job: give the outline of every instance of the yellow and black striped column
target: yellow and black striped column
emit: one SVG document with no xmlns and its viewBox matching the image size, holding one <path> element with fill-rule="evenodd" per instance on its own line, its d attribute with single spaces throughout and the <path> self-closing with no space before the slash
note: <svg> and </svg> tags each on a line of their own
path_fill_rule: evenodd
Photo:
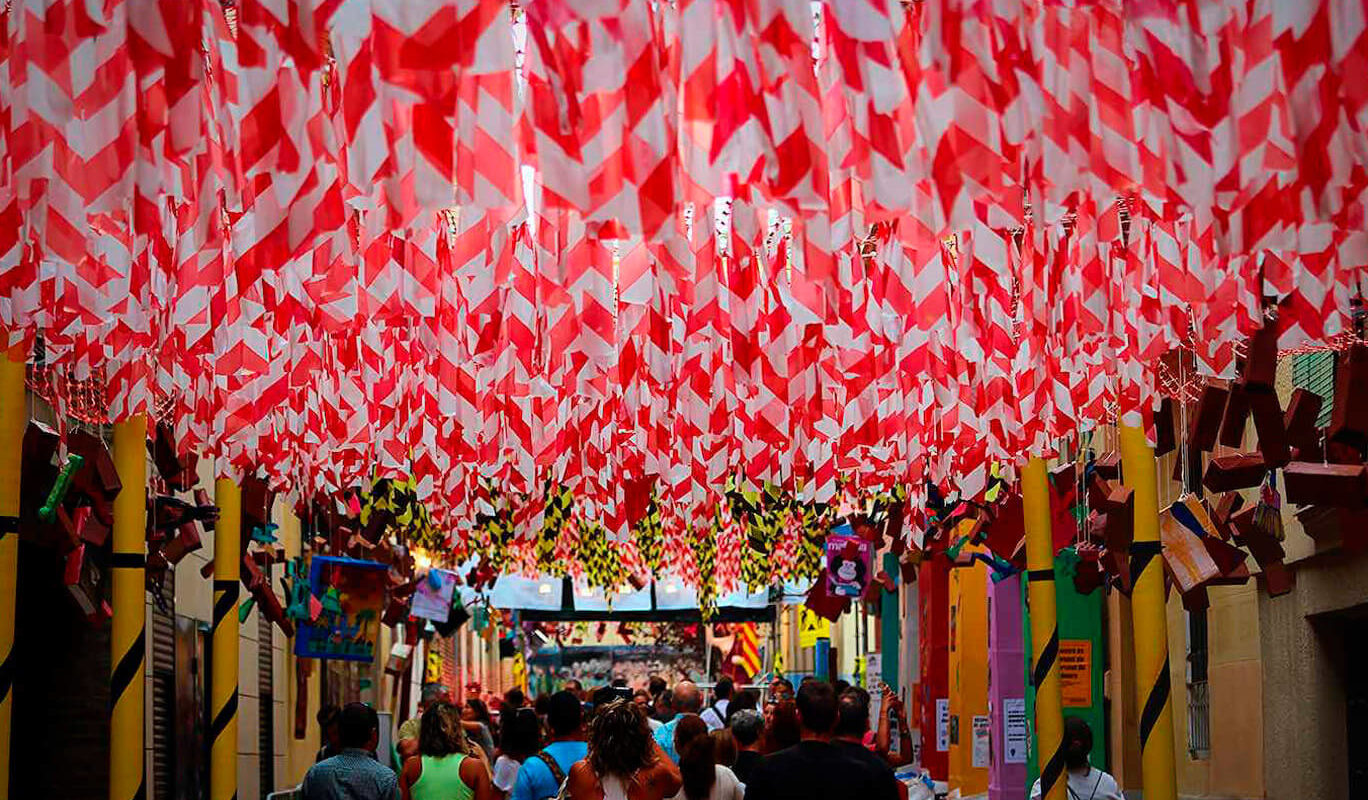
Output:
<svg viewBox="0 0 1368 800">
<path fill-rule="evenodd" d="M 233 480 L 220 478 L 216 481 L 215 492 L 219 513 L 214 535 L 214 599 L 212 624 L 211 697 L 212 720 L 210 730 L 211 749 L 210 768 L 210 800 L 235 800 L 237 792 L 239 625 L 238 608 L 240 567 L 241 489 Z"/>
<path fill-rule="evenodd" d="M 112 628 L 110 800 L 143 800 L 146 796 L 144 760 L 145 688 L 145 554 L 146 492 L 146 416 L 138 415 L 113 425 L 113 459 L 122 488 L 114 500 L 114 523 L 112 535 Z"/>
<path fill-rule="evenodd" d="M 1044 800 L 1065 800 L 1067 784 L 1064 771 L 1062 698 L 1058 658 L 1059 644 L 1050 500 L 1046 464 L 1041 458 L 1031 457 L 1023 470 L 1022 485 L 1027 561 L 1028 594 L 1032 647 L 1032 679 L 1036 694 L 1035 701 L 1037 752 L 1040 766 L 1041 796 Z"/>
<path fill-rule="evenodd" d="M 22 463 L 22 440 L 28 415 L 25 410 L 25 362 L 6 356 L 0 358 L 0 800 L 8 800 L 11 731 L 12 695 L 15 665 L 13 649 L 15 627 L 18 551 L 18 520 L 20 509 L 20 483 Z"/>
<path fill-rule="evenodd" d="M 1134 492 L 1134 531 L 1129 564 L 1132 586 L 1131 602 L 1134 634 L 1136 701 L 1141 711 L 1139 727 L 1144 797 L 1148 800 L 1176 800 L 1176 779 L 1167 633 L 1165 581 L 1158 522 L 1157 473 L 1154 452 L 1147 442 L 1142 428 L 1124 425 L 1119 429 L 1124 484 Z"/>
</svg>

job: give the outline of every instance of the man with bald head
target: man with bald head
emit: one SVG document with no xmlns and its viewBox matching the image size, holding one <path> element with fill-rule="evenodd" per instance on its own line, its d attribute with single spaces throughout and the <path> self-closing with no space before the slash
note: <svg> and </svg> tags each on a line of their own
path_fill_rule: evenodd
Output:
<svg viewBox="0 0 1368 800">
<path fill-rule="evenodd" d="M 674 745 L 675 729 L 681 717 L 686 714 L 698 714 L 702 706 L 702 693 L 696 684 L 687 679 L 676 684 L 672 693 L 672 708 L 674 712 L 673 718 L 664 724 L 654 732 L 655 739 L 670 758 L 677 764 L 680 760 Z"/>
</svg>

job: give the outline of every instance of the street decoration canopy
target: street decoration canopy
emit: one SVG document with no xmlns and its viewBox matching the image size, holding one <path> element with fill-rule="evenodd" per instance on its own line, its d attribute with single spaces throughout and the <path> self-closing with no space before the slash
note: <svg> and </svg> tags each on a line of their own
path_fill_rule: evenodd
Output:
<svg viewBox="0 0 1368 800">
<path fill-rule="evenodd" d="M 215 454 L 221 475 L 254 474 L 310 497 L 390 478 L 407 482 L 446 535 L 533 537 L 558 513 L 588 533 L 590 561 L 630 537 L 671 559 L 686 532 L 727 526 L 734 491 L 792 506 L 775 526 L 801 530 L 803 514 L 886 493 L 954 481 L 966 496 L 988 483 L 988 465 L 1048 452 L 1057 439 L 1157 407 L 1163 358 L 1181 348 L 1200 375 L 1233 376 L 1242 341 L 1269 323 L 1284 350 L 1348 333 L 1368 258 L 1368 10 L 1362 0 L 1083 3 L 859 0 L 598 0 L 237 0 L 12 0 L 0 16 L 0 321 L 11 348 L 40 354 L 60 411 L 73 401 L 64 389 L 94 382 L 110 420 L 146 413 L 174 428 L 177 447 Z"/>
</svg>

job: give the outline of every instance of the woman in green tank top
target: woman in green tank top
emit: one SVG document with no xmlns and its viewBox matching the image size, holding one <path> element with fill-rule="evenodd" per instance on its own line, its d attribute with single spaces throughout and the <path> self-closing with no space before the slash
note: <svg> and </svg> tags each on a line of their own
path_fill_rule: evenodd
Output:
<svg viewBox="0 0 1368 800">
<path fill-rule="evenodd" d="M 430 705 L 422 717 L 419 738 L 419 755 L 411 757 L 405 762 L 400 778 L 400 787 L 403 800 L 495 800 L 496 796 L 488 766 L 467 741 L 460 723 L 459 712 L 450 703 L 441 702 Z"/>
</svg>

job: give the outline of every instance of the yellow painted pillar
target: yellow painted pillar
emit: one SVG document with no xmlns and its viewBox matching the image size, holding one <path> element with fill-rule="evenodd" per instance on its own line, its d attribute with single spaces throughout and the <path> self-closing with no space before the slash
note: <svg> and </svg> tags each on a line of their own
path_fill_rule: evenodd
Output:
<svg viewBox="0 0 1368 800">
<path fill-rule="evenodd" d="M 114 524 L 112 534 L 112 620 L 110 790 L 110 800 L 132 800 L 146 797 L 144 740 L 145 708 L 145 662 L 146 460 L 146 416 L 138 415 L 113 425 L 113 457 L 121 488 L 114 501 Z"/>
<path fill-rule="evenodd" d="M 979 764 L 974 764 L 975 744 L 974 732 L 976 718 L 981 722 L 988 718 L 989 667 L 988 662 L 988 568 L 980 561 L 969 566 L 950 569 L 948 594 L 950 603 L 949 700 L 951 723 L 957 728 L 949 750 L 949 785 L 952 790 L 958 788 L 963 798 L 986 794 L 989 786 L 989 760 Z M 964 550 L 986 552 L 986 548 L 968 544 Z"/>
<path fill-rule="evenodd" d="M 18 519 L 20 511 L 20 483 L 22 463 L 22 441 L 28 416 L 25 410 L 25 361 L 6 356 L 0 359 L 0 800 L 9 800 L 9 762 L 11 735 L 12 689 L 15 665 L 13 652 L 15 623 L 18 555 Z"/>
<path fill-rule="evenodd" d="M 1031 457 L 1023 470 L 1022 480 L 1032 652 L 1032 679 L 1036 692 L 1036 730 L 1038 759 L 1041 766 L 1041 797 L 1045 800 L 1065 800 L 1067 780 L 1064 776 L 1062 699 L 1058 659 L 1059 641 L 1049 487 L 1045 462 L 1037 457 Z"/>
<path fill-rule="evenodd" d="M 220 478 L 215 483 L 215 501 L 219 508 L 219 517 L 215 525 L 211 671 L 210 688 L 212 719 L 210 730 L 210 800 L 233 800 L 237 792 L 239 626 L 238 610 L 240 567 L 241 489 L 233 480 Z"/>
<path fill-rule="evenodd" d="M 1159 532 L 1156 459 L 1142 428 L 1123 424 L 1119 430 L 1124 483 L 1134 492 L 1134 531 L 1129 566 L 1133 588 L 1131 602 L 1134 635 L 1136 702 L 1140 712 L 1139 725 L 1143 790 L 1146 800 L 1176 800 L 1173 720 L 1167 640 L 1166 593 Z"/>
</svg>

